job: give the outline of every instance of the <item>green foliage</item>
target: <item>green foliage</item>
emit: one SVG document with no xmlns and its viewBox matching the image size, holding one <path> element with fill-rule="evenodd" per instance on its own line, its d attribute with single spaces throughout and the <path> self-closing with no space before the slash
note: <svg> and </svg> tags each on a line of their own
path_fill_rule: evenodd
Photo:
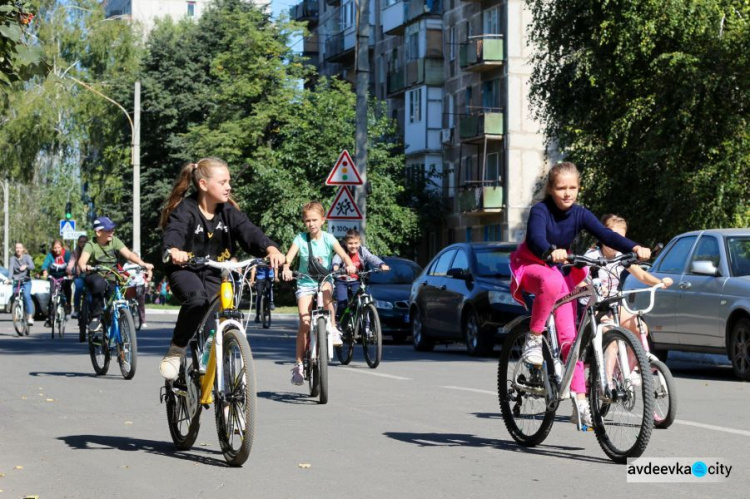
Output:
<svg viewBox="0 0 750 499">
<path fill-rule="evenodd" d="M 715 226 L 747 226 L 750 222 L 750 143 L 747 138 L 750 100 L 750 5 L 728 0 L 635 0 L 606 2 L 527 0 L 535 19 L 530 36 L 537 50 L 532 81 L 532 100 L 551 140 L 556 140 L 566 157 L 583 169 L 582 201 L 597 213 L 616 212 L 629 219 L 634 238 L 645 241 L 665 240 L 682 231 Z"/>
<path fill-rule="evenodd" d="M 29 42 L 28 34 L 31 26 L 34 21 L 33 7 L 29 1 L 12 0 L 0 3 L 0 90 L 7 90 L 14 82 L 26 80 L 36 74 L 42 74 L 45 68 L 42 62 L 42 51 L 39 46 Z"/>
</svg>

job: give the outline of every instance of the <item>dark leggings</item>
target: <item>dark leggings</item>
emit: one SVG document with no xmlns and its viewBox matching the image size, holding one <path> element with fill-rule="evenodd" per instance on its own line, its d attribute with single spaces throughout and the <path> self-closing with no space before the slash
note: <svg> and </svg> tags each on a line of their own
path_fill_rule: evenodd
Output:
<svg viewBox="0 0 750 499">
<path fill-rule="evenodd" d="M 211 301 L 218 293 L 221 282 L 220 274 L 207 270 L 200 271 L 186 270 L 176 270 L 169 275 L 169 282 L 173 295 L 181 302 L 181 307 L 173 333 L 172 342 L 179 347 L 185 347 L 191 339 L 208 308 Z M 214 321 L 211 317 L 206 324 L 205 331 L 209 331 L 214 325 Z"/>
<path fill-rule="evenodd" d="M 100 318 L 104 307 L 105 300 L 109 299 L 113 291 L 113 287 L 108 285 L 107 281 L 100 275 L 95 273 L 91 273 L 86 276 L 85 281 L 86 288 L 91 298 L 91 307 L 90 311 L 91 319 Z"/>
<path fill-rule="evenodd" d="M 256 317 L 260 314 L 261 299 L 264 294 L 266 286 L 270 288 L 270 302 L 273 303 L 273 290 L 272 281 L 268 279 L 262 279 L 257 281 L 256 282 Z"/>
</svg>

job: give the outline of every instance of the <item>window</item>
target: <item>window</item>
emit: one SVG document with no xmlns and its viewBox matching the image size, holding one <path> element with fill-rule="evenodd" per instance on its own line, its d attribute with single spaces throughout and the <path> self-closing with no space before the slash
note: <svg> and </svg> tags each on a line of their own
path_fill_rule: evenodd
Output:
<svg viewBox="0 0 750 499">
<path fill-rule="evenodd" d="M 450 27 L 449 34 L 449 60 L 451 61 L 455 60 L 456 54 L 456 25 Z"/>
<path fill-rule="evenodd" d="M 471 115 L 472 99 L 472 87 L 468 86 L 465 90 L 465 106 L 466 110 L 465 111 L 467 115 Z"/>
<path fill-rule="evenodd" d="M 500 34 L 499 13 L 499 6 L 494 7 L 483 11 L 483 26 L 484 34 L 496 35 Z"/>
<path fill-rule="evenodd" d="M 354 1 L 342 5 L 341 18 L 341 32 L 353 26 L 354 24 Z"/>
<path fill-rule="evenodd" d="M 497 241 L 501 240 L 501 225 L 497 224 L 490 225 L 484 226 L 483 232 L 484 241 Z"/>
<path fill-rule="evenodd" d="M 419 89 L 413 90 L 409 92 L 409 122 L 412 123 L 421 122 L 421 100 L 422 90 L 420 87 Z"/>
<path fill-rule="evenodd" d="M 468 272 L 470 268 L 467 256 L 465 252 L 461 250 L 458 250 L 455 258 L 452 264 L 451 263 L 451 268 L 455 268 L 462 269 Z"/>
<path fill-rule="evenodd" d="M 689 236 L 680 239 L 675 243 L 659 264 L 657 272 L 677 274 L 681 274 L 684 268 L 689 253 L 696 240 L 696 236 Z"/>
<path fill-rule="evenodd" d="M 499 108 L 499 91 L 500 79 L 493 79 L 482 83 L 482 106 L 485 112 L 497 111 Z"/>
<path fill-rule="evenodd" d="M 473 159 L 471 156 L 467 156 L 466 159 L 466 165 L 464 179 L 465 181 L 469 181 L 472 180 Z"/>
<path fill-rule="evenodd" d="M 729 258 L 729 262 L 732 276 L 738 277 L 750 275 L 750 238 L 744 237 L 729 237 L 727 240 L 727 247 Z"/>
<path fill-rule="evenodd" d="M 419 31 L 414 31 L 408 35 L 407 39 L 406 48 L 406 59 L 410 61 L 415 60 L 419 58 Z"/>
<path fill-rule="evenodd" d="M 439 259 L 431 271 L 431 275 L 439 276 L 443 276 L 447 275 L 447 271 L 450 269 L 450 265 L 456 252 L 455 250 L 445 251 L 445 253 L 439 257 Z"/>
<path fill-rule="evenodd" d="M 491 153 L 487 155 L 484 180 L 491 182 L 496 183 L 501 181 L 500 176 L 500 153 Z"/>
<path fill-rule="evenodd" d="M 702 236 L 690 262 L 703 261 L 710 261 L 715 267 L 719 268 L 720 259 L 719 246 L 716 238 L 709 236 Z"/>
<path fill-rule="evenodd" d="M 191 2 L 187 2 L 187 14 L 186 12 L 187 17 L 195 17 L 195 2 L 189 1 Z"/>
<path fill-rule="evenodd" d="M 447 99 L 447 118 L 448 128 L 454 128 L 455 124 L 454 109 L 455 105 L 454 104 L 454 98 L 453 94 L 448 94 Z"/>
</svg>

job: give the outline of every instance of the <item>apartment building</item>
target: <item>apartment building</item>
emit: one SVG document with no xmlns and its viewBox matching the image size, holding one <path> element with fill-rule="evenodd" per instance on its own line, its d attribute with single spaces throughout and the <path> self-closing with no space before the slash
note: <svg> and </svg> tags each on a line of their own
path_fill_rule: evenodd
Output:
<svg viewBox="0 0 750 499">
<path fill-rule="evenodd" d="M 431 255 L 446 244 L 462 241 L 518 241 L 524 237 L 526 215 L 548 166 L 544 139 L 529 107 L 528 89 L 530 48 L 527 44 L 526 27 L 532 19 L 522 0 L 370 0 L 370 93 L 385 101 L 402 134 L 408 172 L 431 179 L 427 186 L 442 192 L 451 212 L 431 233 L 425 250 Z M 354 83 L 354 56 L 356 49 L 356 3 L 352 0 L 304 0 L 290 9 L 291 19 L 308 22 L 309 36 L 303 40 L 303 52 L 323 75 L 338 75 Z"/>
</svg>

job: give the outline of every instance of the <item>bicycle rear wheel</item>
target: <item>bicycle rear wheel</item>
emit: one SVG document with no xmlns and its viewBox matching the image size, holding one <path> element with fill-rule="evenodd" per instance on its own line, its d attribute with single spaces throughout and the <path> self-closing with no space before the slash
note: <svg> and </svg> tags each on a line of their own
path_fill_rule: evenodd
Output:
<svg viewBox="0 0 750 499">
<path fill-rule="evenodd" d="M 255 415 L 257 410 L 256 381 L 252 353 L 244 333 L 232 325 L 223 332 L 223 364 L 224 386 L 216 386 L 218 396 L 215 402 L 215 415 L 217 432 L 221 448 L 227 463 L 233 466 L 241 466 L 250 455 L 255 433 Z"/>
<path fill-rule="evenodd" d="M 178 377 L 174 382 L 166 381 L 165 386 L 166 413 L 170 434 L 177 450 L 187 450 L 195 443 L 200 429 L 200 418 L 202 406 L 199 402 L 200 394 L 199 372 L 187 366 L 187 357 L 182 357 Z M 193 358 L 193 348 L 192 343 L 187 350 L 188 358 Z"/>
<path fill-rule="evenodd" d="M 271 324 L 271 314 L 269 297 L 265 293 L 261 298 L 261 306 L 262 328 L 266 329 L 270 328 Z"/>
<path fill-rule="evenodd" d="M 319 385 L 319 404 L 326 404 L 328 400 L 328 357 L 326 319 L 323 317 L 319 317 L 317 323 L 316 328 L 317 340 L 316 363 L 318 367 Z"/>
<path fill-rule="evenodd" d="M 106 329 L 104 331 L 96 333 L 89 333 L 88 340 L 89 352 L 93 368 L 97 375 L 104 375 L 108 372 L 110 361 L 110 350 L 108 344 L 109 341 Z"/>
<path fill-rule="evenodd" d="M 662 362 L 658 360 L 652 360 L 650 363 L 654 389 L 654 426 L 661 429 L 665 429 L 671 426 L 676 417 L 677 409 L 677 397 L 676 384 L 669 368 Z"/>
<path fill-rule="evenodd" d="M 119 310 L 118 322 L 121 339 L 121 343 L 117 345 L 118 361 L 122 376 L 128 380 L 133 378 L 136 372 L 137 362 L 137 335 L 130 310 L 125 307 Z"/>
<path fill-rule="evenodd" d="M 18 336 L 23 336 L 25 333 L 27 326 L 28 328 L 26 314 L 24 310 L 24 306 L 22 302 L 23 297 L 18 297 L 20 298 L 14 300 L 12 308 L 12 318 L 13 324 Z"/>
<path fill-rule="evenodd" d="M 133 323 L 136 331 L 140 331 L 142 324 L 140 317 L 140 313 L 139 306 L 136 300 L 131 300 L 129 303 L 130 312 L 133 319 Z"/>
<path fill-rule="evenodd" d="M 502 418 L 512 438 L 523 446 L 535 446 L 544 441 L 550 432 L 554 421 L 555 411 L 547 408 L 543 369 L 523 362 L 522 357 L 523 347 L 529 330 L 527 322 L 511 331 L 504 341 L 499 359 L 497 379 L 498 387 L 498 395 Z"/>
<path fill-rule="evenodd" d="M 643 347 L 631 332 L 621 327 L 613 327 L 604 334 L 602 347 L 606 376 L 611 369 L 611 384 L 608 379 L 605 385 L 611 385 L 610 394 L 601 392 L 597 362 L 595 358 L 590 359 L 589 381 L 590 393 L 590 404 L 594 429 L 598 441 L 604 452 L 615 462 L 625 463 L 629 457 L 639 457 L 646 449 L 654 423 L 654 404 L 653 375 L 640 376 L 641 373 L 651 373 L 650 367 Z M 624 373 L 633 373 L 627 377 Z"/>
<path fill-rule="evenodd" d="M 342 345 L 334 347 L 339 362 L 343 365 L 347 365 L 351 362 L 353 355 L 355 339 L 355 335 L 351 326 L 351 320 L 346 320 L 347 324 L 340 324 L 343 328 L 344 333 L 342 335 Z"/>
<path fill-rule="evenodd" d="M 363 330 L 361 334 L 365 360 L 370 368 L 377 368 L 381 360 L 382 354 L 382 335 L 381 326 L 378 313 L 374 304 L 370 303 L 364 307 L 361 325 Z"/>
</svg>

